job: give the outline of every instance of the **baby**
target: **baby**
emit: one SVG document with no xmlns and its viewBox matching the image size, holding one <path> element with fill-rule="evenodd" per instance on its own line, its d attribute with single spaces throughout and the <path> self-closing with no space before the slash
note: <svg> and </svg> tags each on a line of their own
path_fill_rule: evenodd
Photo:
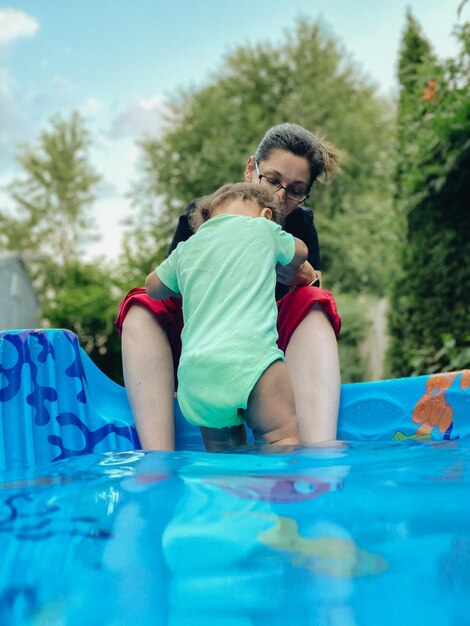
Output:
<svg viewBox="0 0 470 626">
<path fill-rule="evenodd" d="M 256 440 L 283 445 L 299 443 L 299 438 L 294 395 L 283 352 L 277 347 L 277 310 L 275 300 L 276 264 L 298 269 L 307 258 L 307 248 L 303 242 L 281 229 L 282 212 L 275 196 L 264 187 L 250 183 L 238 183 L 224 186 L 210 196 L 200 199 L 191 217 L 194 235 L 180 244 L 162 264 L 146 278 L 146 291 L 153 299 L 163 299 L 181 294 L 183 301 L 184 328 L 182 334 L 182 352 L 178 370 L 178 400 L 182 413 L 190 423 L 199 426 L 206 449 L 212 451 L 246 443 L 245 423 L 251 428 Z"/>
</svg>

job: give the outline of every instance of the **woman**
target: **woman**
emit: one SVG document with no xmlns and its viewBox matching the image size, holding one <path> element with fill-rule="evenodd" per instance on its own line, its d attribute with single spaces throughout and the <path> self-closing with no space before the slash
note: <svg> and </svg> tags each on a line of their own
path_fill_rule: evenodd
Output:
<svg viewBox="0 0 470 626">
<path fill-rule="evenodd" d="M 320 174 L 327 174 L 337 169 L 337 153 L 333 147 L 322 143 L 305 128 L 290 124 L 283 124 L 269 129 L 254 154 L 249 157 L 244 174 L 245 181 L 263 185 L 275 191 L 286 213 L 285 230 L 306 243 L 309 251 L 308 259 L 294 276 L 279 268 L 277 289 L 279 346 L 284 352 L 294 390 L 301 442 L 307 445 L 335 439 L 339 404 L 340 378 L 336 337 L 339 333 L 340 321 L 332 295 L 316 285 L 320 278 L 318 241 L 311 211 L 300 206 L 309 196 L 313 184 Z M 140 440 L 144 449 L 174 450 L 174 424 L 173 403 L 176 370 L 181 348 L 180 334 L 183 325 L 180 300 L 153 301 L 142 288 L 132 289 L 120 304 L 116 325 L 122 336 L 123 369 L 125 383 Z M 181 217 L 170 250 L 191 235 L 188 217 L 194 207 L 194 202 Z M 286 285 L 299 287 L 290 291 Z"/>
</svg>

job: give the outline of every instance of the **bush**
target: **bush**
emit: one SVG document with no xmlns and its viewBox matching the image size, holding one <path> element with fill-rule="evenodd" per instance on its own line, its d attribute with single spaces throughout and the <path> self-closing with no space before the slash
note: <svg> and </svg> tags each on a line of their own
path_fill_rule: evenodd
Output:
<svg viewBox="0 0 470 626">
<path fill-rule="evenodd" d="M 371 328 L 370 312 L 379 298 L 366 294 L 334 294 L 342 320 L 342 328 L 338 344 L 342 383 L 360 382 L 368 379 L 368 365 L 361 350 L 361 345 L 366 339 Z"/>
</svg>

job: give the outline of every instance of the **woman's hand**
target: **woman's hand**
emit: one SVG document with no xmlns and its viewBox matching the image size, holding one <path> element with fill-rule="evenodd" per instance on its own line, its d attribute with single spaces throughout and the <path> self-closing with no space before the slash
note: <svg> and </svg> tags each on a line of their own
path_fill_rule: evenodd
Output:
<svg viewBox="0 0 470 626">
<path fill-rule="evenodd" d="M 277 279 L 282 284 L 290 286 L 303 286 L 308 285 L 313 281 L 318 278 L 318 282 L 314 285 L 321 287 L 321 272 L 314 269 L 308 261 L 305 261 L 299 268 L 295 269 L 291 267 L 278 264 L 276 267 Z"/>
</svg>

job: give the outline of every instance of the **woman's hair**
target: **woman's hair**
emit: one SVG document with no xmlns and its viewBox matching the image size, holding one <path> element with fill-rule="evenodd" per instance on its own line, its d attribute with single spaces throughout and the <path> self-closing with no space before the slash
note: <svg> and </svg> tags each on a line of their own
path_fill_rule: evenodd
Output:
<svg viewBox="0 0 470 626">
<path fill-rule="evenodd" d="M 320 139 L 304 128 L 295 124 L 285 123 L 270 128 L 261 141 L 255 153 L 255 158 L 258 163 L 267 160 L 273 151 L 278 150 L 288 151 L 296 155 L 307 159 L 310 166 L 310 188 L 320 175 L 324 173 L 325 177 L 340 171 L 339 164 L 341 153 L 333 144 Z"/>
<path fill-rule="evenodd" d="M 243 183 L 226 184 L 210 195 L 201 198 L 197 200 L 195 208 L 189 215 L 189 225 L 194 233 L 203 223 L 211 218 L 214 212 L 220 205 L 229 200 L 239 199 L 243 201 L 255 200 L 262 208 L 270 208 L 272 212 L 272 218 L 275 223 L 282 224 L 284 220 L 284 212 L 275 194 L 267 188 L 251 183 Z"/>
</svg>

